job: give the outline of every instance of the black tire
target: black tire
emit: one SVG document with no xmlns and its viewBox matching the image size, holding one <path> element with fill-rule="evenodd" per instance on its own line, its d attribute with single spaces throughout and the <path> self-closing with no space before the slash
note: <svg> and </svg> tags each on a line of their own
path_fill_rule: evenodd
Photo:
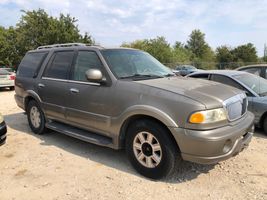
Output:
<svg viewBox="0 0 267 200">
<path fill-rule="evenodd" d="M 35 100 L 31 100 L 28 104 L 26 112 L 27 112 L 27 116 L 29 125 L 32 131 L 36 134 L 44 134 L 46 131 L 47 130 L 45 126 L 45 117 L 42 110 L 39 105 Z M 34 125 L 31 119 L 31 110 L 33 109 L 37 109 L 40 114 L 39 116 L 40 122 L 39 126 Z"/>
<path fill-rule="evenodd" d="M 127 131 L 126 142 L 126 151 L 129 159 L 131 163 L 136 170 L 138 172 L 142 175 L 149 178 L 154 179 L 160 179 L 166 177 L 174 172 L 175 167 L 181 159 L 180 153 L 175 143 L 169 135 L 168 130 L 164 127 L 155 121 L 151 120 L 139 120 L 131 124 Z M 135 151 L 133 146 L 135 139 L 140 132 L 147 132 L 153 135 L 157 140 L 160 145 L 161 149 L 161 159 L 158 165 L 156 165 L 152 168 L 146 167 L 139 161 L 135 155 Z M 143 150 L 144 143 L 143 142 L 142 147 Z M 147 162 L 145 157 L 144 162 Z"/>
<path fill-rule="evenodd" d="M 263 121 L 263 129 L 266 136 L 267 134 L 267 116 L 266 116 Z"/>
<path fill-rule="evenodd" d="M 14 88 L 16 87 L 12 86 L 8 88 L 11 90 L 9 91 L 12 91 L 16 89 Z"/>
</svg>

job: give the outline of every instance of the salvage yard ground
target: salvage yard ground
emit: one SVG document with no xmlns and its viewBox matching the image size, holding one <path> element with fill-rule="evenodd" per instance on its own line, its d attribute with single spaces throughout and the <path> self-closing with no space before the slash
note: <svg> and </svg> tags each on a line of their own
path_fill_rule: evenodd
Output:
<svg viewBox="0 0 267 200">
<path fill-rule="evenodd" d="M 159 199 L 163 200 L 172 199 L 261 199 L 267 200 L 267 138 L 261 130 L 257 130 L 249 147 L 239 155 L 216 165 L 199 165 L 187 162 L 183 163 L 181 169 L 177 171 L 173 177 L 164 180 L 154 181 L 145 178 L 136 173 L 129 163 L 124 152 L 101 147 L 80 141 L 55 132 L 51 132 L 41 136 L 35 135 L 31 132 L 27 122 L 27 118 L 23 111 L 17 107 L 13 97 L 15 93 L 7 90 L 0 90 L 0 112 L 4 115 L 8 128 L 8 134 L 7 143 L 0 147 L 0 200 L 32 200 L 39 199 L 53 200 L 113 199 Z"/>
</svg>

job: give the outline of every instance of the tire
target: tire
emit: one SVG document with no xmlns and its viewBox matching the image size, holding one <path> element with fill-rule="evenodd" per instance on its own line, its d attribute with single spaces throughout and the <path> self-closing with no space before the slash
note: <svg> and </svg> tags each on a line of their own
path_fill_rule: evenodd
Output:
<svg viewBox="0 0 267 200">
<path fill-rule="evenodd" d="M 36 134 L 43 134 L 46 132 L 45 121 L 45 117 L 39 105 L 35 100 L 31 100 L 28 104 L 26 112 L 27 112 L 27 116 L 29 125 L 32 131 Z"/>
<path fill-rule="evenodd" d="M 263 121 L 263 129 L 266 136 L 267 134 L 267 116 L 266 116 Z"/>
<path fill-rule="evenodd" d="M 152 120 L 139 120 L 130 125 L 127 131 L 126 142 L 126 150 L 129 160 L 138 173 L 146 177 L 153 179 L 160 179 L 165 177 L 171 174 L 174 170 L 176 165 L 181 158 L 179 151 L 175 143 L 169 135 L 168 130 L 162 126 L 158 123 Z M 139 156 L 140 159 L 136 158 Z"/>
<path fill-rule="evenodd" d="M 8 88 L 11 90 L 9 91 L 12 91 L 16 89 L 14 88 L 16 87 L 12 86 Z"/>
</svg>

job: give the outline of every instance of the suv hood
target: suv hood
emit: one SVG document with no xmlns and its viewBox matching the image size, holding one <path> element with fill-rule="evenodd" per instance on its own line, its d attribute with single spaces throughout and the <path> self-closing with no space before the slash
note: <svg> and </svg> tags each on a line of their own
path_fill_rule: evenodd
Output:
<svg viewBox="0 0 267 200">
<path fill-rule="evenodd" d="M 199 79 L 190 78 L 186 77 L 172 77 L 168 78 L 151 79 L 147 80 L 137 81 L 138 83 L 146 85 L 152 87 L 165 90 L 171 92 L 185 96 L 201 103 L 205 105 L 207 109 L 222 107 L 222 102 L 242 92 L 240 90 L 223 84 L 211 81 Z"/>
</svg>

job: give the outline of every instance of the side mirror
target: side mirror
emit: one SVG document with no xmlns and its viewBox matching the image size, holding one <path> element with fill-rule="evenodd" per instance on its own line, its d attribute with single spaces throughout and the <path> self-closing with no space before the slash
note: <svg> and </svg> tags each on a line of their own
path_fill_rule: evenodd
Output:
<svg viewBox="0 0 267 200">
<path fill-rule="evenodd" d="M 86 74 L 87 80 L 93 82 L 100 83 L 104 82 L 103 75 L 101 71 L 97 69 L 90 69 L 86 71 Z"/>
</svg>

